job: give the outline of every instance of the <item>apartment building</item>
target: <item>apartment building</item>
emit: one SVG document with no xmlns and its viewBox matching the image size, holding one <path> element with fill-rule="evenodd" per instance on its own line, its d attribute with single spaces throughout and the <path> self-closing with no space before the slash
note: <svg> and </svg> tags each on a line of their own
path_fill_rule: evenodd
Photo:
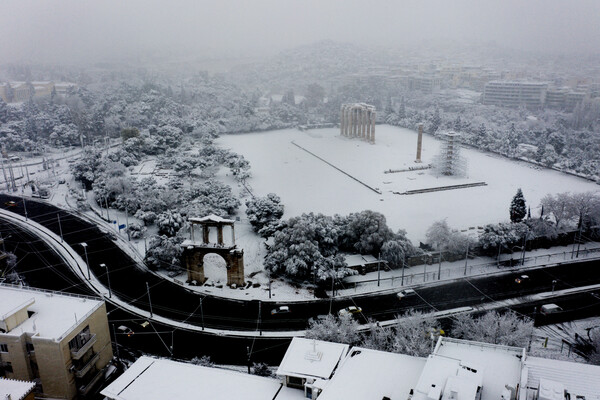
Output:
<svg viewBox="0 0 600 400">
<path fill-rule="evenodd" d="M 484 86 L 483 99 L 483 104 L 488 105 L 492 105 L 512 107 L 524 106 L 530 108 L 542 108 L 546 99 L 546 94 L 548 87 L 548 83 L 544 82 L 518 81 L 490 81 Z"/>
<path fill-rule="evenodd" d="M 5 285 L 0 285 L 0 377 L 37 382 L 37 390 L 41 395 L 52 398 L 72 399 L 80 395 L 87 395 L 103 379 L 103 370 L 113 357 L 105 303 L 95 298 L 63 294 L 55 292 Z"/>
</svg>

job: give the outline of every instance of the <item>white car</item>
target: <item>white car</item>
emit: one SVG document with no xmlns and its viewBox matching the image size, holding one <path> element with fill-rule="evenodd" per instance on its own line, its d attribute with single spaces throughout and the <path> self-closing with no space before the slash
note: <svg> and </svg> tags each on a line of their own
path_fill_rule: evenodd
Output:
<svg viewBox="0 0 600 400">
<path fill-rule="evenodd" d="M 416 293 L 413 289 L 405 289 L 397 293 L 397 298 L 400 300 L 404 298 L 405 297 L 413 295 Z"/>
<path fill-rule="evenodd" d="M 362 313 L 362 308 L 360 307 L 354 306 L 351 306 L 347 307 L 338 311 L 338 316 L 349 315 L 354 315 Z"/>
<path fill-rule="evenodd" d="M 271 310 L 271 315 L 284 314 L 290 313 L 290 309 L 289 306 L 281 306 L 277 308 Z"/>
</svg>

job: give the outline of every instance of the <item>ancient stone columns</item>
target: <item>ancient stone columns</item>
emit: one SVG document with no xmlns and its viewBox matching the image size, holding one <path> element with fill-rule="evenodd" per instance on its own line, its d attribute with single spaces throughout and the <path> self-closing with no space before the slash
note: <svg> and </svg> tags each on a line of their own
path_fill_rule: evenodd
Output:
<svg viewBox="0 0 600 400">
<path fill-rule="evenodd" d="M 340 125 L 340 135 L 351 138 L 359 138 L 364 139 L 371 143 L 375 143 L 375 126 L 376 114 L 374 106 L 363 103 L 356 103 L 352 104 L 344 104 L 341 106 Z"/>
</svg>

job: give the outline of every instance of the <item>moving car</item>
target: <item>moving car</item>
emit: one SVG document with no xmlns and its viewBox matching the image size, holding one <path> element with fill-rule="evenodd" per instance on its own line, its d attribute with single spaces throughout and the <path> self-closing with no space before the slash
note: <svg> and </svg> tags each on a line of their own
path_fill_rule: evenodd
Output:
<svg viewBox="0 0 600 400">
<path fill-rule="evenodd" d="M 17 203 L 15 201 L 9 201 L 4 203 L 6 207 L 7 206 L 9 207 L 13 207 L 17 206 Z"/>
<path fill-rule="evenodd" d="M 290 313 L 290 311 L 289 306 L 281 306 L 272 310 L 271 311 L 271 315 L 285 314 Z"/>
<path fill-rule="evenodd" d="M 563 311 L 561 307 L 556 304 L 552 303 L 548 304 L 545 304 L 541 306 L 540 312 L 542 315 L 546 315 L 556 313 Z"/>
<path fill-rule="evenodd" d="M 124 325 L 120 325 L 117 329 L 121 334 L 124 334 L 128 336 L 129 337 L 133 335 L 134 333 L 134 331 L 130 328 Z"/>
<path fill-rule="evenodd" d="M 403 299 L 405 297 L 413 295 L 416 293 L 413 289 L 405 289 L 397 293 L 397 296 L 399 300 Z"/>
<path fill-rule="evenodd" d="M 528 275 L 521 275 L 515 279 L 515 282 L 519 284 L 528 282 L 530 278 L 529 277 Z"/>
<path fill-rule="evenodd" d="M 347 307 L 338 311 L 338 316 L 347 315 L 354 315 L 362 313 L 362 308 L 360 307 L 354 306 L 351 306 Z"/>
</svg>

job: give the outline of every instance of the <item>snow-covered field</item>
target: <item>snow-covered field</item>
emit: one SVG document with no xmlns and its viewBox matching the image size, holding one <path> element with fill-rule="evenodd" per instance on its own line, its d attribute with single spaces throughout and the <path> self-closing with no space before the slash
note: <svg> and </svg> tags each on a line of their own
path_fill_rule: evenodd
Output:
<svg viewBox="0 0 600 400">
<path fill-rule="evenodd" d="M 415 164 L 417 133 L 410 130 L 384 125 L 377 125 L 375 145 L 360 140 L 341 137 L 337 128 L 302 131 L 292 129 L 266 132 L 231 135 L 224 135 L 217 140 L 217 144 L 241 154 L 250 161 L 252 177 L 248 181 L 255 195 L 262 196 L 272 191 L 280 196 L 285 207 L 284 219 L 311 211 L 332 215 L 337 213 L 343 215 L 368 209 L 384 213 L 392 230 L 405 229 L 413 242 L 424 240 L 427 229 L 435 221 L 446 218 L 451 227 L 462 230 L 507 220 L 510 201 L 520 186 L 533 215 L 538 215 L 540 199 L 549 193 L 596 191 L 600 188 L 594 183 L 558 172 L 540 168 L 524 162 L 518 162 L 484 152 L 462 148 L 462 154 L 468 161 L 467 176 L 463 178 L 436 176 L 430 170 L 390 173 L 383 172 L 429 164 L 438 151 L 441 142 L 428 135 L 423 136 L 422 164 Z M 416 189 L 469 183 L 485 181 L 488 186 L 412 195 L 400 195 L 392 193 Z M 382 193 L 377 194 L 319 159 L 296 146 L 292 141 L 374 188 L 379 188 Z"/>
</svg>

